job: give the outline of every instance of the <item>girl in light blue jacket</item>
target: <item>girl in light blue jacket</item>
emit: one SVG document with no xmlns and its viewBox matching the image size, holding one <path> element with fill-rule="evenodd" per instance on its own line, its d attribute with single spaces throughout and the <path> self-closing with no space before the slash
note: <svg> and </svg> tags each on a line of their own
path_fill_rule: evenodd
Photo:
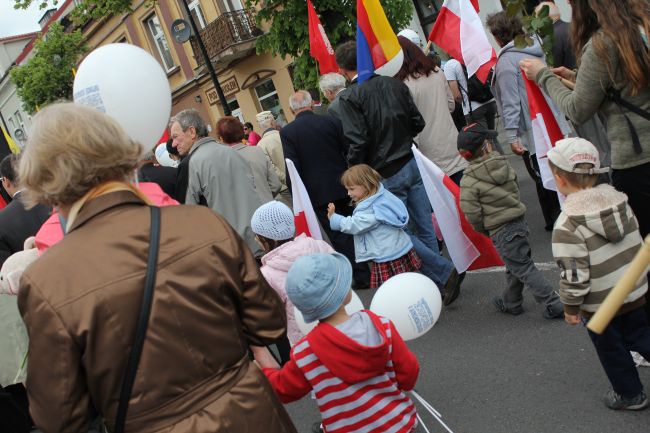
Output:
<svg viewBox="0 0 650 433">
<path fill-rule="evenodd" d="M 380 174 L 365 163 L 353 166 L 344 172 L 341 180 L 355 206 L 352 216 L 346 217 L 335 213 L 335 206 L 332 202 L 327 206 L 331 229 L 354 235 L 356 262 L 371 261 L 371 275 L 370 288 L 375 289 L 392 276 L 406 272 L 417 272 L 421 266 L 421 260 L 415 251 L 411 240 L 404 230 L 409 218 L 407 210 L 403 202 L 382 186 Z"/>
</svg>

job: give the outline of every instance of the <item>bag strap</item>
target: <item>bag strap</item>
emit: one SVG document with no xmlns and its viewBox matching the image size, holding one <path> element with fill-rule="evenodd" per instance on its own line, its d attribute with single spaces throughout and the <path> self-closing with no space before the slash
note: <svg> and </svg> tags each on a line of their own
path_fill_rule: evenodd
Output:
<svg viewBox="0 0 650 433">
<path fill-rule="evenodd" d="M 620 90 L 612 88 L 607 90 L 606 94 L 608 98 L 618 105 L 619 109 L 627 124 L 631 137 L 634 150 L 636 154 L 642 154 L 642 149 L 636 129 L 626 113 L 624 113 L 621 107 L 624 107 L 630 111 L 650 121 L 650 113 L 630 103 L 622 98 Z"/>
<path fill-rule="evenodd" d="M 128 360 L 123 380 L 115 423 L 114 433 L 123 433 L 130 398 L 147 330 L 151 308 L 156 278 L 156 271 L 158 258 L 160 234 L 160 208 L 155 206 L 150 206 L 151 214 L 150 242 L 145 285 L 134 341 Z"/>
</svg>

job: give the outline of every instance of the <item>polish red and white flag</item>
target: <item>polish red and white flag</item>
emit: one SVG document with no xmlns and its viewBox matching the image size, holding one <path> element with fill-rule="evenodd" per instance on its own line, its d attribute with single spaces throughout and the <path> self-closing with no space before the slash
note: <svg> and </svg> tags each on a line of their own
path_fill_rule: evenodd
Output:
<svg viewBox="0 0 650 433">
<path fill-rule="evenodd" d="M 481 82 L 485 83 L 491 70 L 496 63 L 496 53 L 489 41 L 478 13 L 478 0 L 445 0 L 428 39 L 445 51 L 452 57 L 465 65 L 469 77 L 476 75 Z"/>
<path fill-rule="evenodd" d="M 527 79 L 522 70 L 522 76 L 524 80 L 527 94 L 528 105 L 531 119 L 532 128 L 535 151 L 535 155 L 538 161 L 540 174 L 544 188 L 557 192 L 557 187 L 548 163 L 547 155 L 548 151 L 552 149 L 557 141 L 563 139 L 564 135 L 553 112 L 550 107 L 547 100 L 537 84 Z M 559 195 L 560 201 L 563 202 L 563 197 Z"/>
<path fill-rule="evenodd" d="M 334 50 L 326 34 L 324 29 L 311 1 L 307 0 L 309 26 L 310 55 L 317 61 L 321 75 L 333 72 L 338 72 L 339 68 L 335 56 Z"/>
<path fill-rule="evenodd" d="M 296 231 L 296 236 L 303 233 L 314 239 L 322 240 L 322 236 L 319 224 L 306 189 L 292 161 L 289 158 L 285 159 L 287 172 L 290 178 L 293 201 L 293 208 Z"/>
<path fill-rule="evenodd" d="M 475 270 L 504 265 L 490 238 L 475 231 L 465 217 L 460 207 L 460 188 L 434 163 L 423 155 L 414 145 L 412 149 L 421 177 L 447 249 L 456 269 L 460 273 L 469 270 Z"/>
</svg>

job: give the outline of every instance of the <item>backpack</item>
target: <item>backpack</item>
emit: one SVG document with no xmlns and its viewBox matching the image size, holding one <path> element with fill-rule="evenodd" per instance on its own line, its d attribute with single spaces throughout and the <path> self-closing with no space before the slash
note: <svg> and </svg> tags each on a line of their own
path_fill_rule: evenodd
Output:
<svg viewBox="0 0 650 433">
<path fill-rule="evenodd" d="M 492 79 L 493 71 L 490 72 L 486 81 L 484 85 L 474 74 L 471 78 L 468 78 L 467 70 L 465 66 L 461 64 L 464 73 L 467 80 L 467 88 L 466 93 L 470 101 L 474 101 L 480 103 L 487 102 L 494 98 L 490 87 L 490 83 Z"/>
</svg>

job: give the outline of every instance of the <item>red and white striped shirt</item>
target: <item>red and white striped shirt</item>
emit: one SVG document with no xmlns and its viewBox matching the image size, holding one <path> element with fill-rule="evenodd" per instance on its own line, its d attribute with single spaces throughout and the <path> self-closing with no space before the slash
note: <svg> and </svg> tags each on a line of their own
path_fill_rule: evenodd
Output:
<svg viewBox="0 0 650 433">
<path fill-rule="evenodd" d="M 321 413 L 324 432 L 329 433 L 366 432 L 383 432 L 404 433 L 411 432 L 416 424 L 416 412 L 414 404 L 403 391 L 412 389 L 419 373 L 419 364 L 413 353 L 408 348 L 390 321 L 365 310 L 383 340 L 379 346 L 364 346 L 348 337 L 331 325 L 321 323 L 293 347 L 291 359 L 281 370 L 263 369 L 282 401 L 286 403 L 301 398 L 313 389 Z"/>
</svg>

